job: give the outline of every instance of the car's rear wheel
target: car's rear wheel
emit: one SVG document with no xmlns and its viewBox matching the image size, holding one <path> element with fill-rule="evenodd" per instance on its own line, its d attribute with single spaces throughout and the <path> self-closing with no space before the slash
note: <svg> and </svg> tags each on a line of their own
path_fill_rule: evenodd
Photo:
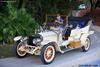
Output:
<svg viewBox="0 0 100 67">
<path fill-rule="evenodd" d="M 48 44 L 44 46 L 43 46 L 41 50 L 41 55 L 40 53 L 41 61 L 45 64 L 49 64 L 54 60 L 55 56 L 55 47 L 52 45 Z"/>
<path fill-rule="evenodd" d="M 85 44 L 82 48 L 83 52 L 87 52 L 89 50 L 91 43 L 90 39 L 91 38 L 87 37 Z"/>
<path fill-rule="evenodd" d="M 25 50 L 25 46 L 24 43 L 20 42 L 16 42 L 14 46 L 15 55 L 20 58 L 22 58 L 26 56 L 27 54 Z"/>
</svg>

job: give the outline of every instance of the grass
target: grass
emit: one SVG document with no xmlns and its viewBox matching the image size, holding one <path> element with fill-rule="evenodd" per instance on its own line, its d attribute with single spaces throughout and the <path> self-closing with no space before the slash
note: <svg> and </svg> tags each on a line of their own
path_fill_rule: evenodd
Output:
<svg viewBox="0 0 100 67">
<path fill-rule="evenodd" d="M 12 46 L 13 48 L 13 45 L 0 45 L 0 60 L 2 58 L 13 57 L 14 55 L 13 50 Z"/>
</svg>

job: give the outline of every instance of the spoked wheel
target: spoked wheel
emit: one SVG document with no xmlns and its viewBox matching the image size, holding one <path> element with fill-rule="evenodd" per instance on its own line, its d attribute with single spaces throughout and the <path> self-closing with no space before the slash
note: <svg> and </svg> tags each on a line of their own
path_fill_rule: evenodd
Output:
<svg viewBox="0 0 100 67">
<path fill-rule="evenodd" d="M 89 50 L 91 44 L 89 36 L 86 40 L 85 44 L 82 48 L 83 51 L 86 52 Z"/>
<path fill-rule="evenodd" d="M 25 50 L 25 46 L 23 42 L 16 42 L 15 47 L 15 53 L 17 57 L 22 58 L 26 56 L 27 54 Z"/>
<path fill-rule="evenodd" d="M 41 50 L 41 56 L 40 54 L 41 60 L 44 64 L 49 64 L 54 60 L 55 56 L 55 50 L 54 46 L 48 44 L 48 45 L 43 46 Z"/>
</svg>

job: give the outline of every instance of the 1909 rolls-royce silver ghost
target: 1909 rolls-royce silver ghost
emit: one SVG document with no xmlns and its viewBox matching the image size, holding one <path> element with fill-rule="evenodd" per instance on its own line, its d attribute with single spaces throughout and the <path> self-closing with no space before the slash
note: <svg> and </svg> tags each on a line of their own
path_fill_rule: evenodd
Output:
<svg viewBox="0 0 100 67">
<path fill-rule="evenodd" d="M 94 33 L 94 31 L 91 31 L 89 30 L 91 25 L 90 22 L 91 24 L 92 20 L 87 20 L 89 21 L 83 20 L 84 21 L 83 24 L 79 24 L 83 22 L 80 22 L 80 18 L 76 19 L 78 18 L 73 18 L 75 19 L 71 19 L 69 20 L 67 25 L 66 25 L 64 30 L 55 30 L 52 25 L 48 31 L 47 29 L 33 36 L 27 36 L 29 37 L 25 36 L 27 37 L 18 36 L 14 38 L 15 43 L 14 48 L 15 46 L 15 52 L 17 57 L 22 58 L 26 56 L 28 54 L 36 55 L 40 55 L 41 61 L 45 64 L 49 64 L 54 60 L 56 52 L 65 53 L 67 51 L 72 50 L 78 48 L 82 48 L 82 50 L 86 52 L 87 50 L 88 52 L 91 43 L 90 42 L 89 34 L 90 35 Z M 54 30 L 49 30 L 52 29 Z"/>
</svg>

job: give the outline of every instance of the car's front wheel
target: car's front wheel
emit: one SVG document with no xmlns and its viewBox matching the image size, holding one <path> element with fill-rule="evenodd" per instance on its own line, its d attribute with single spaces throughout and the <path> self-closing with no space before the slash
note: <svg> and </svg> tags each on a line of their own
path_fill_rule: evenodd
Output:
<svg viewBox="0 0 100 67">
<path fill-rule="evenodd" d="M 26 56 L 27 54 L 25 50 L 25 46 L 23 42 L 17 41 L 14 46 L 14 51 L 16 56 L 20 58 L 22 58 Z"/>
<path fill-rule="evenodd" d="M 48 44 L 44 46 L 43 46 L 41 50 L 41 55 L 40 53 L 41 61 L 45 64 L 49 64 L 54 60 L 55 56 L 55 47 L 52 45 Z"/>
<path fill-rule="evenodd" d="M 89 50 L 91 43 L 90 38 L 88 36 L 85 42 L 85 44 L 82 48 L 83 52 L 87 52 Z"/>
</svg>

